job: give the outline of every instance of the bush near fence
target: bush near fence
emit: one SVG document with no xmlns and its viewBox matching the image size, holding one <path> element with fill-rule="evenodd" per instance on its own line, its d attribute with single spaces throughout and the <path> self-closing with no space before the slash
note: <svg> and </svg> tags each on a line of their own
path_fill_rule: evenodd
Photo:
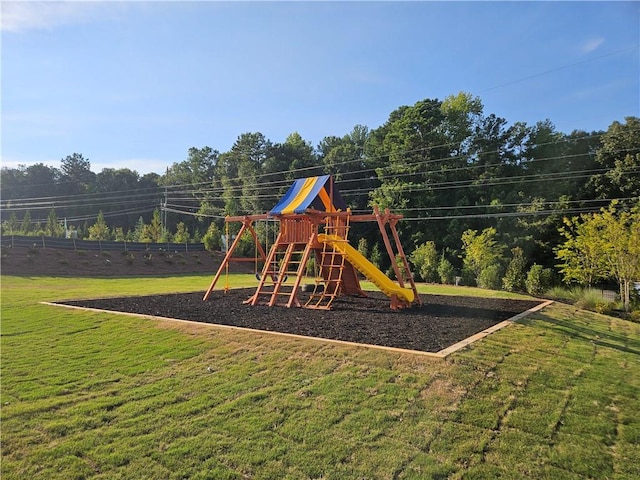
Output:
<svg viewBox="0 0 640 480">
<path fill-rule="evenodd" d="M 85 240 L 61 238 L 42 236 L 27 236 L 9 235 L 0 237 L 1 244 L 3 248 L 17 247 L 62 249 L 75 250 L 104 251 L 144 251 L 157 252 L 164 251 L 178 253 L 204 251 L 204 243 L 175 243 L 171 242 L 155 243 L 116 241 Z"/>
</svg>

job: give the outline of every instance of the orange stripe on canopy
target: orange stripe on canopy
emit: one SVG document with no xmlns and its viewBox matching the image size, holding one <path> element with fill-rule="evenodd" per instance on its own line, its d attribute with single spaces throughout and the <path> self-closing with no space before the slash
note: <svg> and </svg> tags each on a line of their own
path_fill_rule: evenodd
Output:
<svg viewBox="0 0 640 480">
<path fill-rule="evenodd" d="M 332 203 L 330 198 L 325 188 L 323 187 L 320 191 L 318 195 L 322 202 L 325 207 L 325 211 L 331 213 L 337 211 Z"/>
</svg>

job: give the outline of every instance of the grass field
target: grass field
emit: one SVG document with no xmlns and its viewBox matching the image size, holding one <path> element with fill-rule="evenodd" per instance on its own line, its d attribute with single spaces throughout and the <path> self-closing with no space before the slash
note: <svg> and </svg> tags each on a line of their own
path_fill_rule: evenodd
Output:
<svg viewBox="0 0 640 480">
<path fill-rule="evenodd" d="M 640 479 L 640 325 L 555 304 L 443 360 L 200 326 L 178 325 L 112 314 L 71 311 L 37 303 L 65 299 L 205 290 L 211 276 L 123 279 L 77 279 L 1 277 L 1 401 L 2 479 L 395 479 L 490 479 L 494 478 L 575 479 Z M 490 294 L 479 289 L 422 287 L 426 293 Z M 251 278 L 233 277 L 230 285 L 241 285 Z"/>
</svg>

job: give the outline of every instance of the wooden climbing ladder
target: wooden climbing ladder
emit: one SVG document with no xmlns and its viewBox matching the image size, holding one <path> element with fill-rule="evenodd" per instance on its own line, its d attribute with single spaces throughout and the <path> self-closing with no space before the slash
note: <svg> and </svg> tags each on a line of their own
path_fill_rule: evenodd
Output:
<svg viewBox="0 0 640 480">
<path fill-rule="evenodd" d="M 298 292 L 311 251 L 316 231 L 315 226 L 306 218 L 302 216 L 296 218 L 282 219 L 280 223 L 280 232 L 267 257 L 258 286 L 253 296 L 244 302 L 253 305 L 260 305 L 294 307 L 301 306 L 298 296 Z"/>
<path fill-rule="evenodd" d="M 325 242 L 320 250 L 316 250 L 316 260 L 319 264 L 314 289 L 304 306 L 313 309 L 330 309 L 336 297 L 342 294 L 343 287 L 342 282 L 344 272 L 346 267 L 350 266 L 343 255 Z M 342 241 L 347 242 L 349 227 L 348 217 L 327 217 L 325 223 L 325 234 L 338 236 Z"/>
</svg>

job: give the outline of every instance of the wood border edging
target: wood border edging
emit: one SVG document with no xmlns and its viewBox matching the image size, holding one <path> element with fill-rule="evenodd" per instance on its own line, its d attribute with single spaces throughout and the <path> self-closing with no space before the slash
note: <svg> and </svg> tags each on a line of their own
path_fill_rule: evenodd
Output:
<svg viewBox="0 0 640 480">
<path fill-rule="evenodd" d="M 455 352 L 513 323 L 521 320 L 527 316 L 544 308 L 553 303 L 553 300 L 547 300 L 525 311 L 450 346 L 437 352 L 429 352 L 369 344 L 307 336 L 295 334 L 271 331 L 211 323 L 200 322 L 152 315 L 76 306 L 53 302 L 39 302 L 40 304 L 99 313 L 104 313 L 124 315 L 153 320 L 208 327 L 219 329 L 233 330 L 264 334 L 299 339 L 315 341 L 354 347 L 364 347 L 398 353 L 409 354 L 442 359 Z"/>
</svg>

